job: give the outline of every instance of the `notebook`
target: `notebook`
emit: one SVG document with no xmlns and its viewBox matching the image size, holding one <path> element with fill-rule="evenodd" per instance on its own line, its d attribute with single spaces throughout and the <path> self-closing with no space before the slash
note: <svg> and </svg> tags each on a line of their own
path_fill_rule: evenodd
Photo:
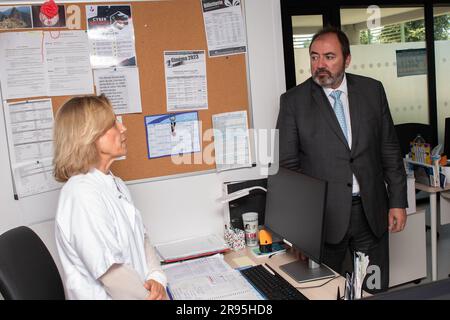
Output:
<svg viewBox="0 0 450 320">
<path fill-rule="evenodd" d="M 264 299 L 242 275 L 239 271 L 235 270 L 225 262 L 222 254 L 215 254 L 217 255 L 164 265 L 162 267 L 168 279 L 168 290 L 170 298 L 174 300 L 259 300 Z"/>
<path fill-rule="evenodd" d="M 214 234 L 213 234 L 189 238 L 154 245 L 163 263 L 168 263 L 185 260 L 225 252 L 229 250 L 229 248 L 223 239 Z"/>
</svg>

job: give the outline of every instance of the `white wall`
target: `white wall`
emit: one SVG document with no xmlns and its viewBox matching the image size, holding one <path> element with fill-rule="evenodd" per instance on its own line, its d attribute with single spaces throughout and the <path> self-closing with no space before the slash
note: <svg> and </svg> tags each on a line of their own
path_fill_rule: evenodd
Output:
<svg viewBox="0 0 450 320">
<path fill-rule="evenodd" d="M 141 211 L 146 226 L 154 243 L 172 240 L 199 234 L 212 232 L 222 234 L 223 230 L 222 205 L 215 200 L 221 196 L 221 183 L 224 181 L 259 178 L 259 167 L 250 169 L 236 170 L 219 174 L 211 173 L 167 180 L 129 185 L 131 192 L 137 206 Z M 251 98 L 252 102 L 254 128 L 274 128 L 277 116 L 279 96 L 285 91 L 284 66 L 282 44 L 280 6 L 278 0 L 245 0 L 245 14 L 247 27 Z M 46 193 L 17 201 L 13 199 L 12 184 L 8 157 L 3 112 L 0 117 L 0 233 L 19 225 L 30 225 L 42 238 L 47 245 L 53 256 L 57 258 L 53 233 L 54 224 L 53 219 L 57 205 L 58 191 Z"/>
</svg>

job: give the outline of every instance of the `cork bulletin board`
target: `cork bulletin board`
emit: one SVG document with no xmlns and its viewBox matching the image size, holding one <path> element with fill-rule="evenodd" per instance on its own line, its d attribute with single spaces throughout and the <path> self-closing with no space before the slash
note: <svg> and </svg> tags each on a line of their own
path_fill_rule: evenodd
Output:
<svg viewBox="0 0 450 320">
<path fill-rule="evenodd" d="M 162 114 L 167 113 L 165 80 L 164 51 L 190 50 L 208 50 L 200 0 L 174 0 L 172 1 L 148 1 L 111 3 L 105 2 L 87 3 L 58 3 L 64 4 L 66 8 L 71 4 L 79 7 L 81 14 L 81 29 L 87 30 L 85 6 L 90 4 L 97 5 L 131 5 L 132 17 L 135 35 L 135 45 L 137 64 L 139 75 L 142 113 L 128 114 L 122 115 L 122 120 L 127 128 L 127 135 L 128 153 L 125 160 L 116 161 L 112 166 L 112 171 L 126 181 L 153 178 L 192 173 L 215 169 L 215 164 L 194 163 L 194 154 L 191 154 L 192 164 L 174 164 L 170 156 L 148 159 L 145 122 L 145 116 Z M 240 54 L 209 58 L 206 53 L 206 64 L 208 99 L 208 109 L 198 111 L 198 119 L 201 123 L 201 133 L 212 127 L 212 114 L 245 110 L 250 118 L 249 98 L 247 78 L 246 54 Z M 52 97 L 54 113 L 71 96 Z M 201 152 L 213 141 L 201 141 Z M 56 28 L 51 31 L 67 30 L 67 28 Z M 47 97 L 33 97 L 34 100 Z M 40 30 L 34 27 L 33 31 Z M 16 100 L 7 100 L 11 102 Z"/>
</svg>

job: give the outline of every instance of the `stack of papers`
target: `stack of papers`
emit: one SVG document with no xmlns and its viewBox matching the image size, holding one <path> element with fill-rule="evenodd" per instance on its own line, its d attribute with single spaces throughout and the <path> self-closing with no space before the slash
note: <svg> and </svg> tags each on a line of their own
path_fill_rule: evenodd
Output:
<svg viewBox="0 0 450 320">
<path fill-rule="evenodd" d="M 171 264 L 163 265 L 163 269 L 168 279 L 168 291 L 171 299 L 176 300 L 262 300 L 263 298 L 243 276 L 239 271 L 235 270 L 225 262 L 221 253 L 213 256 Z"/>
<path fill-rule="evenodd" d="M 362 298 L 362 292 L 363 282 L 365 278 L 367 272 L 367 268 L 369 264 L 369 257 L 363 253 L 361 252 L 356 252 L 355 257 L 354 265 L 355 281 L 355 294 L 354 299 L 358 299 Z"/>
<path fill-rule="evenodd" d="M 351 274 L 349 273 L 346 274 L 345 290 L 344 295 L 344 300 L 353 300 L 362 298 L 362 292 L 363 282 L 367 273 L 367 268 L 369 264 L 369 257 L 361 252 L 354 252 L 354 270 Z"/>
<path fill-rule="evenodd" d="M 167 263 L 196 258 L 217 253 L 225 252 L 229 250 L 229 248 L 223 239 L 213 234 L 209 235 L 179 240 L 155 245 L 155 248 L 163 262 Z"/>
</svg>

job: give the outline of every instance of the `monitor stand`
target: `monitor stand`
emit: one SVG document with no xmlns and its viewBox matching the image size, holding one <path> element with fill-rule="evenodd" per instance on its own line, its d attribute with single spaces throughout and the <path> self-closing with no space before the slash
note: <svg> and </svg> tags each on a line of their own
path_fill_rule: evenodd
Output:
<svg viewBox="0 0 450 320">
<path fill-rule="evenodd" d="M 330 278 L 335 276 L 335 273 L 325 265 L 320 265 L 309 259 L 307 261 L 297 260 L 293 262 L 279 266 L 281 270 L 288 274 L 290 276 L 296 281 L 300 283 L 315 280 Z"/>
</svg>

